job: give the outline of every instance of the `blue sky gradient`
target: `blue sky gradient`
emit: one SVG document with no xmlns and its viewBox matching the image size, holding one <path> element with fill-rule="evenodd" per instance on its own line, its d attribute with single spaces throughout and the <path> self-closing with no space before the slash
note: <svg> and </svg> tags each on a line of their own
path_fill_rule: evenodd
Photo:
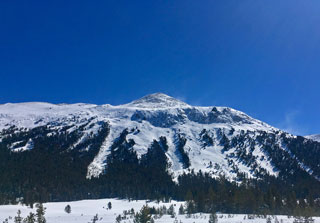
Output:
<svg viewBox="0 0 320 223">
<path fill-rule="evenodd" d="M 150 93 L 162 92 L 181 99 L 193 105 L 213 105 L 233 107 L 270 124 L 300 135 L 320 133 L 320 12 L 320 1 L 316 0 L 249 1 L 245 0 L 163 1 L 22 1 L 0 1 L 0 103 L 34 101 L 43 101 L 55 103 L 68 103 L 83 102 L 101 104 L 118 104 L 125 103 Z"/>
</svg>

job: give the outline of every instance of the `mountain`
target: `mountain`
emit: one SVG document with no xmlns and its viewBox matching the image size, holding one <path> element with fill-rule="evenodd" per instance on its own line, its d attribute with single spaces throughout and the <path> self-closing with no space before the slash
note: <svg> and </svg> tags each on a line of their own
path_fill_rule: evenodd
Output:
<svg viewBox="0 0 320 223">
<path fill-rule="evenodd" d="M 305 163 L 293 154 L 289 153 L 284 145 L 284 138 L 295 139 L 296 137 L 282 131 L 250 117 L 244 113 L 227 107 L 200 107 L 192 106 L 164 94 L 156 93 L 147 96 L 127 104 L 117 106 L 107 105 L 79 104 L 61 104 L 57 105 L 46 103 L 33 103 L 5 104 L 0 106 L 0 127 L 2 131 L 1 138 L 6 137 L 6 129 L 12 129 L 26 133 L 38 127 L 46 126 L 49 135 L 64 131 L 70 134 L 77 130 L 79 135 L 77 139 L 67 150 L 90 150 L 91 145 L 85 143 L 89 138 L 97 134 L 103 123 L 108 124 L 109 132 L 88 168 L 87 177 L 98 177 L 105 169 L 107 158 L 111 151 L 111 147 L 124 130 L 128 130 L 125 139 L 135 141 L 131 149 L 136 152 L 139 158 L 145 154 L 154 140 L 159 140 L 162 136 L 166 140 L 167 148 L 165 152 L 170 164 L 170 170 L 175 177 L 184 172 L 192 170 L 207 172 L 215 176 L 224 175 L 231 180 L 237 177 L 237 173 L 244 173 L 250 177 L 257 177 L 257 173 L 261 171 L 275 176 L 279 175 L 279 168 L 264 147 L 266 140 L 259 142 L 258 138 L 265 134 L 273 136 L 273 146 L 277 146 L 279 150 L 294 158 L 302 170 L 308 172 L 316 178 L 320 177 Z M 12 142 L 8 147 L 14 152 L 22 152 L 32 149 L 34 137 Z M 84 143 L 87 147 L 81 147 Z"/>
<path fill-rule="evenodd" d="M 0 178 L 6 183 L 0 186 L 0 201 L 5 202 L 13 197 L 19 196 L 33 200 L 41 199 L 45 201 L 112 196 L 137 197 L 141 198 L 177 194 L 175 184 L 184 185 L 181 181 L 189 182 L 195 174 L 202 174 L 211 179 L 224 179 L 228 182 L 240 183 L 245 179 L 257 180 L 282 185 L 285 194 L 288 186 L 296 185 L 295 191 L 302 196 L 307 196 L 303 191 L 307 190 L 315 196 L 320 194 L 318 187 L 320 179 L 320 143 L 300 136 L 294 136 L 231 108 L 214 106 L 206 107 L 192 106 L 162 93 L 156 93 L 141 98 L 130 103 L 116 106 L 111 105 L 77 104 L 55 104 L 35 102 L 0 105 Z M 185 187 L 177 199 L 181 199 L 190 188 Z"/>
</svg>

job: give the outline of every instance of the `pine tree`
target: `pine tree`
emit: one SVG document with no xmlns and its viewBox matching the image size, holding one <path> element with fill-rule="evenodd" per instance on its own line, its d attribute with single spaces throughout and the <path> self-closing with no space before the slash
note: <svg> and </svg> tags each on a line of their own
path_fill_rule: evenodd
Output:
<svg viewBox="0 0 320 223">
<path fill-rule="evenodd" d="M 196 209 L 195 211 L 195 202 L 191 200 L 189 200 L 188 202 L 187 200 L 186 206 L 186 210 L 188 215 L 195 213 Z"/>
<path fill-rule="evenodd" d="M 266 220 L 266 223 L 271 223 L 272 221 L 271 222 L 271 217 L 269 215 Z"/>
<path fill-rule="evenodd" d="M 186 195 L 185 198 L 186 201 L 190 201 L 193 200 L 193 195 L 191 191 L 189 190 L 188 190 Z"/>
<path fill-rule="evenodd" d="M 37 207 L 36 214 L 37 223 L 46 223 L 46 220 L 44 214 L 45 216 L 45 212 L 46 208 L 40 203 L 41 204 L 37 204 L 36 207 Z"/>
<path fill-rule="evenodd" d="M 209 217 L 209 219 L 208 223 L 217 223 L 218 221 L 218 219 L 216 213 L 211 213 Z"/>
<path fill-rule="evenodd" d="M 21 212 L 19 209 L 17 212 L 17 215 L 14 219 L 14 223 L 22 223 L 22 219 L 23 220 L 21 216 Z"/>
<path fill-rule="evenodd" d="M 168 209 L 167 214 L 171 216 L 171 218 L 174 218 L 175 216 L 175 212 L 174 207 L 172 204 Z"/>
<path fill-rule="evenodd" d="M 120 223 L 121 221 L 121 215 L 118 215 L 116 218 L 116 223 Z"/>
<path fill-rule="evenodd" d="M 134 223 L 146 223 L 150 221 L 151 221 L 152 218 L 150 212 L 150 208 L 147 206 L 143 206 L 139 213 L 138 212 L 135 216 Z"/>
<path fill-rule="evenodd" d="M 30 212 L 28 216 L 22 221 L 25 223 L 35 223 L 36 222 L 35 215 L 34 213 Z"/>
<path fill-rule="evenodd" d="M 181 215 L 185 214 L 185 211 L 183 205 L 181 204 L 179 208 L 179 215 Z"/>
<path fill-rule="evenodd" d="M 208 198 L 210 202 L 214 202 L 216 198 L 216 197 L 215 193 L 212 187 L 210 187 L 208 191 Z"/>
</svg>

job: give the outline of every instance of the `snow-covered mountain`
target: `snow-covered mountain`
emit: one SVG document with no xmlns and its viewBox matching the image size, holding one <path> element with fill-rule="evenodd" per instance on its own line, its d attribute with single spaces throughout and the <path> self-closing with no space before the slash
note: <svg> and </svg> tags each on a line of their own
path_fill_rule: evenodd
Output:
<svg viewBox="0 0 320 223">
<path fill-rule="evenodd" d="M 38 138 L 36 133 L 28 133 L 35 129 L 45 126 L 45 133 L 48 137 L 63 132 L 70 135 L 77 131 L 76 138 L 65 151 L 77 150 L 82 151 L 90 151 L 93 147 L 92 139 L 107 126 L 108 130 L 91 162 L 87 168 L 87 178 L 99 177 L 105 171 L 108 156 L 121 144 L 126 144 L 126 149 L 135 151 L 139 159 L 146 154 L 153 142 L 157 141 L 163 150 L 169 162 L 169 170 L 175 178 L 183 173 L 202 171 L 216 177 L 223 175 L 232 181 L 242 174 L 254 178 L 267 174 L 273 176 L 278 176 L 281 171 L 291 172 L 289 168 L 284 168 L 286 159 L 290 168 L 296 167 L 316 179 L 320 179 L 319 170 L 315 164 L 299 153 L 291 148 L 291 141 L 298 138 L 251 117 L 242 112 L 226 107 L 204 107 L 192 106 L 164 94 L 156 93 L 123 105 L 65 104 L 55 104 L 35 102 L 31 103 L 4 104 L 0 106 L 0 142 L 17 133 L 25 133 L 24 138 L 17 137 L 8 141 L 8 148 L 13 152 L 23 153 L 33 149 L 33 141 Z M 303 138 L 301 143 L 311 143 Z"/>
</svg>

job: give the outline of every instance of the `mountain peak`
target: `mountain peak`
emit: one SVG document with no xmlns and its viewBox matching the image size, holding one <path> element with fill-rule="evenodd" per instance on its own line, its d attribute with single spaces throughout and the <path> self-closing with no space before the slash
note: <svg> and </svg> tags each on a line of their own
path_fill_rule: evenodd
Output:
<svg viewBox="0 0 320 223">
<path fill-rule="evenodd" d="M 143 97 L 139 99 L 135 100 L 128 104 L 127 105 L 132 107 L 147 108 L 161 108 L 180 107 L 184 107 L 189 106 L 189 105 L 177 99 L 162 93 L 153 93 L 155 94 L 150 94 Z"/>
</svg>

